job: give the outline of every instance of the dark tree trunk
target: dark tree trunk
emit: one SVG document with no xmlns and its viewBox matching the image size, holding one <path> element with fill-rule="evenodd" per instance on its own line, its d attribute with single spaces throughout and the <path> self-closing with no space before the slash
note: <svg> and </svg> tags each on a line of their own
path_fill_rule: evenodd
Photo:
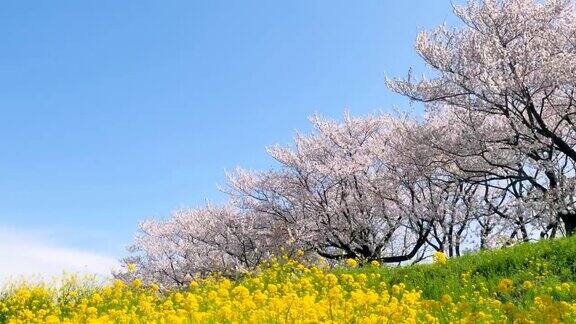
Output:
<svg viewBox="0 0 576 324">
<path fill-rule="evenodd" d="M 570 236 L 575 234 L 576 226 L 576 214 L 575 212 L 571 212 L 569 213 L 562 213 L 561 212 L 560 217 L 564 223 L 565 230 L 566 232 L 566 236 Z"/>
</svg>

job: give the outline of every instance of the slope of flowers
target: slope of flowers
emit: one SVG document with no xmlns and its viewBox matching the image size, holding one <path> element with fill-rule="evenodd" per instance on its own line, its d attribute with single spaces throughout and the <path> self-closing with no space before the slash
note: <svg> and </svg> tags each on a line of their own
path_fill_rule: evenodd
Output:
<svg viewBox="0 0 576 324">
<path fill-rule="evenodd" d="M 414 322 L 440 323 L 451 322 L 510 322 L 529 323 L 576 322 L 576 302 L 575 265 L 569 263 L 576 259 L 574 238 L 557 241 L 524 245 L 517 248 L 451 260 L 440 254 L 435 254 L 435 264 L 397 269 L 382 267 L 375 261 L 360 268 L 356 260 L 349 260 L 341 266 L 331 269 L 327 266 L 307 265 L 296 260 L 280 259 L 263 266 L 260 270 L 237 281 L 217 277 L 190 282 L 188 289 L 181 291 L 161 291 L 157 285 L 143 286 L 139 279 L 127 284 L 120 281 L 103 284 L 94 279 L 80 279 L 70 275 L 58 285 L 34 284 L 20 284 L 5 288 L 0 295 L 0 322 L 17 323 L 86 323 L 139 323 L 160 322 L 164 323 L 245 322 L 263 323 L 272 322 L 333 322 L 385 323 Z M 508 269 L 513 269 L 516 263 L 524 264 L 507 276 L 499 276 L 498 265 L 486 273 L 483 267 L 506 254 L 510 255 Z M 419 277 L 426 272 L 440 274 L 446 273 L 448 277 L 429 276 L 429 282 L 436 283 L 432 291 L 425 278 Z M 541 258 L 542 251 L 552 251 L 563 248 L 554 258 Z M 559 268 L 567 268 L 561 273 L 557 273 Z M 400 276 L 407 283 L 399 282 Z"/>
</svg>

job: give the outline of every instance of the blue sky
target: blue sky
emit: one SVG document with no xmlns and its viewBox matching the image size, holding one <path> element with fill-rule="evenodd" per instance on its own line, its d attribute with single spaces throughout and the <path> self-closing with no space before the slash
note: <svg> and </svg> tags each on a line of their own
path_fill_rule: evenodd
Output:
<svg viewBox="0 0 576 324">
<path fill-rule="evenodd" d="M 3 1 L 0 5 L 0 28 L 4 35 L 0 47 L 0 255 L 11 256 L 13 267 L 6 272 L 43 271 L 50 261 L 50 252 L 34 250 L 49 247 L 57 260 L 71 258 L 82 264 L 104 264 L 124 255 L 124 247 L 130 242 L 140 219 L 166 216 L 172 208 L 201 205 L 207 199 L 217 202 L 224 199 L 215 186 L 224 183 L 224 171 L 239 166 L 254 169 L 270 168 L 272 161 L 265 156 L 264 147 L 276 143 L 289 144 L 296 130 L 308 130 L 307 116 L 317 113 L 338 119 L 345 108 L 356 116 L 378 111 L 391 111 L 392 107 L 409 108 L 408 102 L 385 88 L 385 76 L 403 76 L 410 66 L 423 73 L 424 67 L 412 48 L 418 31 L 453 19 L 449 0 L 344 1 L 37 1 Z M 50 264 L 51 268 L 69 267 L 70 263 Z M 36 262 L 33 255 L 43 255 L 44 261 Z"/>
</svg>

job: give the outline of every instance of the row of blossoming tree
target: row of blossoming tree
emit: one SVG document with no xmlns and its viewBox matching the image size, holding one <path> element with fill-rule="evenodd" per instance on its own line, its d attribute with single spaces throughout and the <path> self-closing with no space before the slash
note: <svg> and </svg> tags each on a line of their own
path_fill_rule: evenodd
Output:
<svg viewBox="0 0 576 324">
<path fill-rule="evenodd" d="M 573 234 L 576 226 L 575 186 L 576 140 L 576 10 L 571 0 L 484 0 L 453 7 L 462 24 L 453 30 L 443 26 L 418 36 L 415 49 L 432 70 L 432 78 L 416 80 L 411 76 L 386 81 L 390 89 L 426 106 L 424 118 L 407 114 L 383 115 L 355 118 L 345 115 L 342 123 L 316 117 L 310 118 L 315 130 L 309 135 L 297 135 L 292 146 L 270 148 L 267 153 L 279 163 L 275 169 L 257 172 L 239 169 L 228 175 L 228 183 L 222 190 L 230 197 L 227 205 L 175 211 L 168 220 L 143 222 L 126 262 L 136 264 L 137 272 L 116 274 L 122 276 L 135 276 L 167 286 L 185 285 L 194 277 L 216 272 L 227 274 L 252 268 L 273 255 L 298 251 L 330 260 L 353 258 L 362 261 L 376 260 L 383 263 L 419 262 L 438 250 L 455 257 L 468 250 L 505 246 L 515 242 Z"/>
</svg>

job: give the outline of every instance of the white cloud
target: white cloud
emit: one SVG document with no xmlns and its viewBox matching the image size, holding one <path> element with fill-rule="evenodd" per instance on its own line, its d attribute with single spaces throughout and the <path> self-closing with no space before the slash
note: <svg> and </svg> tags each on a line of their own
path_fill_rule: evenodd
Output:
<svg viewBox="0 0 576 324">
<path fill-rule="evenodd" d="M 109 275 L 111 270 L 118 267 L 118 263 L 115 258 L 101 254 L 54 243 L 47 237 L 36 231 L 27 231 L 4 228 L 0 227 L 0 283 L 21 277 L 50 279 L 54 276 L 60 275 L 65 271 L 69 273 L 86 273 L 102 275 Z"/>
</svg>

